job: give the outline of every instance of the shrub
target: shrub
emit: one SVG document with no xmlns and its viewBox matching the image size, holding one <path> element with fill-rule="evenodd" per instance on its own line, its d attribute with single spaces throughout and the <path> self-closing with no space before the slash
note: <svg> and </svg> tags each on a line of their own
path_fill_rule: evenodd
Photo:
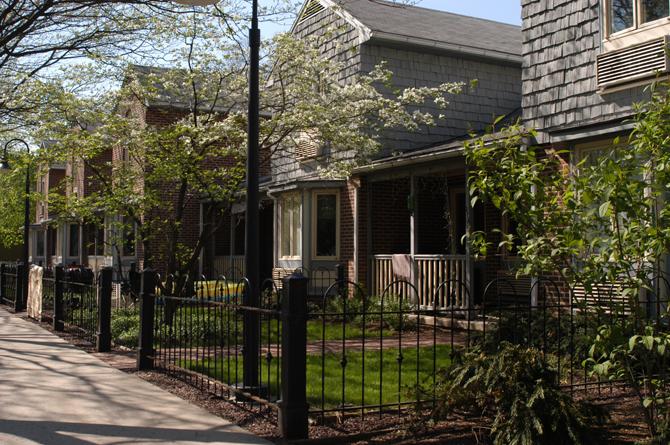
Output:
<svg viewBox="0 0 670 445">
<path fill-rule="evenodd" d="M 604 419 L 603 411 L 588 403 L 575 401 L 558 387 L 557 372 L 545 364 L 541 352 L 536 349 L 504 343 L 496 354 L 477 352 L 462 355 L 440 378 L 438 388 L 438 403 L 434 413 L 437 418 L 443 417 L 455 410 L 459 410 L 482 416 L 492 416 L 491 437 L 494 445 L 575 444 L 593 443 L 595 435 L 591 425 L 601 423 Z"/>
<path fill-rule="evenodd" d="M 650 444 L 670 444 L 670 332 L 661 332 L 653 326 L 646 325 L 640 334 L 630 336 L 624 326 L 607 326 L 601 328 L 591 350 L 591 356 L 585 363 L 592 376 L 598 376 L 614 380 L 624 380 L 634 391 L 642 407 L 651 439 Z"/>
<path fill-rule="evenodd" d="M 411 303 L 405 299 L 401 301 L 399 297 L 395 296 L 385 297 L 382 305 L 381 297 L 374 296 L 365 298 L 359 295 L 355 295 L 350 298 L 337 295 L 331 298 L 327 301 L 326 312 L 332 314 L 338 314 L 337 318 L 332 319 L 339 321 L 345 320 L 358 325 L 362 324 L 364 313 L 366 324 L 379 324 L 381 327 L 396 331 L 403 330 L 410 330 L 414 328 L 415 324 L 410 323 L 409 316 L 413 310 Z"/>
<path fill-rule="evenodd" d="M 112 338 L 115 345 L 137 348 L 139 340 L 139 329 L 140 325 L 139 308 L 135 307 L 117 309 L 112 312 L 111 326 Z"/>
<path fill-rule="evenodd" d="M 542 350 L 549 354 L 559 356 L 571 356 L 574 360 L 575 364 L 580 365 L 587 356 L 599 326 L 597 314 L 580 311 L 572 314 L 564 312 L 560 314 L 556 311 L 539 309 L 532 312 L 525 310 L 507 310 L 499 312 L 496 323 L 487 323 L 487 330 L 485 336 L 481 334 L 475 334 L 475 341 L 480 345 L 481 349 L 489 353 L 495 353 L 503 342 L 537 348 Z"/>
<path fill-rule="evenodd" d="M 226 315 L 217 310 L 198 307 L 179 307 L 173 315 L 172 323 L 162 323 L 156 327 L 156 332 L 161 338 L 171 342 L 172 347 L 182 345 L 196 347 L 219 344 L 230 336 L 242 336 L 241 324 L 236 327 L 237 322 L 234 318 L 226 319 Z M 134 308 L 120 309 L 113 311 L 111 325 L 113 344 L 129 347 L 138 347 L 140 325 L 139 308 Z M 225 332 L 224 324 L 231 322 L 230 332 Z"/>
</svg>

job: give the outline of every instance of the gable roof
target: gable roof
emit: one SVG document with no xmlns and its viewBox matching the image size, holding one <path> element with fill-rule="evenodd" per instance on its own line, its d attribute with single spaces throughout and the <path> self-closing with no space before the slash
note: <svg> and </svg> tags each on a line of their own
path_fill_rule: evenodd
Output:
<svg viewBox="0 0 670 445">
<path fill-rule="evenodd" d="M 345 18 L 359 27 L 365 28 L 364 33 L 372 40 L 384 41 L 392 43 L 427 47 L 441 50 L 521 63 L 522 41 L 521 28 L 518 26 L 421 7 L 401 5 L 384 0 L 318 0 L 323 4 L 332 8 Z"/>
<path fill-rule="evenodd" d="M 188 78 L 189 72 L 184 68 L 169 68 L 131 64 L 127 67 L 124 83 L 135 81 L 151 92 L 148 96 L 144 105 L 148 107 L 169 108 L 188 111 L 192 109 L 194 100 L 191 89 L 175 83 L 173 79 Z M 217 96 L 217 104 L 212 108 L 212 102 L 204 99 L 199 105 L 199 109 L 203 111 L 225 112 L 230 111 L 230 104 L 225 97 Z M 200 80 L 196 80 L 196 87 L 200 92 L 204 96 L 212 86 L 204 84 Z"/>
</svg>

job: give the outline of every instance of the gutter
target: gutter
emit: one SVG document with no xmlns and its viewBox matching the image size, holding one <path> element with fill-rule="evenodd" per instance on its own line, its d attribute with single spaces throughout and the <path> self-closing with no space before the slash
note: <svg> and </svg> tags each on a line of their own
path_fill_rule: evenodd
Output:
<svg viewBox="0 0 670 445">
<path fill-rule="evenodd" d="M 488 50 L 472 46 L 455 44 L 439 41 L 413 37 L 397 34 L 379 31 L 373 31 L 369 40 L 390 43 L 403 43 L 411 46 L 429 48 L 461 55 L 467 55 L 509 63 L 515 65 L 521 65 L 523 61 L 522 55 L 492 50 Z"/>
<path fill-rule="evenodd" d="M 433 151 L 430 153 L 408 157 L 400 157 L 397 159 L 384 160 L 375 162 L 361 167 L 355 168 L 353 171 L 354 174 L 362 174 L 394 168 L 408 166 L 432 161 L 450 159 L 460 157 L 464 155 L 464 148 L 462 144 L 456 148 L 446 151 Z"/>
</svg>

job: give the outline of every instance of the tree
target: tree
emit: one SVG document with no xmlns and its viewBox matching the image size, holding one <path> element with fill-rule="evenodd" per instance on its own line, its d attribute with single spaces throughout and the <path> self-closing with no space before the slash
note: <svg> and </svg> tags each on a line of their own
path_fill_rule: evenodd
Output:
<svg viewBox="0 0 670 445">
<path fill-rule="evenodd" d="M 670 251 L 670 209 L 663 205 L 670 180 L 670 154 L 667 149 L 670 127 L 667 117 L 670 113 L 670 95 L 665 88 L 653 88 L 652 101 L 638 106 L 635 128 L 629 138 L 612 140 L 610 146 L 569 164 L 567 153 L 529 145 L 534 133 L 516 125 L 504 129 L 492 136 L 477 139 L 467 147 L 467 157 L 471 168 L 470 183 L 474 201 L 488 201 L 517 223 L 517 234 L 503 233 L 502 247 L 509 249 L 514 242 L 520 243 L 519 253 L 523 261 L 520 274 L 541 275 L 547 272 L 559 272 L 567 283 L 579 283 L 589 287 L 601 283 L 621 282 L 627 295 L 632 298 L 643 288 L 652 286 L 653 278 L 658 277 L 664 256 Z M 480 252 L 485 253 L 493 247 L 482 232 L 472 236 Z"/>
<path fill-rule="evenodd" d="M 8 172 L 0 172 L 0 205 L 2 212 L 0 212 L 0 246 L 9 248 L 21 245 L 23 241 L 25 183 L 26 179 L 26 169 L 31 161 L 30 156 L 23 152 L 18 153 L 10 150 L 8 154 L 11 170 Z"/>
<path fill-rule="evenodd" d="M 594 331 L 588 358 L 583 362 L 590 376 L 625 382 L 637 397 L 653 443 L 667 443 L 670 436 L 670 398 L 668 373 L 669 317 L 667 297 L 670 289 L 665 273 L 670 246 L 670 208 L 666 204 L 670 181 L 670 91 L 667 84 L 651 85 L 651 101 L 637 105 L 634 129 L 628 138 L 614 138 L 609 146 L 569 163 L 567 154 L 531 145 L 533 132 L 516 125 L 475 140 L 467 149 L 473 202 L 484 201 L 490 203 L 517 223 L 517 234 L 502 233 L 501 248 L 509 248 L 516 243 L 522 262 L 518 272 L 525 275 L 541 276 L 546 273 L 559 272 L 568 285 L 582 285 L 588 293 L 597 285 L 616 283 L 622 288 L 623 304 L 610 304 L 606 307 L 587 307 L 577 313 L 587 316 L 594 314 L 599 323 L 610 322 Z M 480 254 L 486 254 L 493 248 L 485 233 L 470 234 Z M 645 294 L 650 297 L 644 306 L 640 297 Z"/>
<path fill-rule="evenodd" d="M 243 27 L 233 22 L 234 17 L 243 17 L 248 13 L 245 5 L 233 0 L 221 0 L 217 6 L 205 8 L 183 5 L 171 0 L 51 0 L 39 1 L 20 0 L 3 2 L 0 8 L 0 132 L 23 127 L 31 123 L 26 113 L 48 106 L 49 95 L 42 90 L 37 94 L 33 91 L 42 87 L 36 80 L 44 81 L 59 76 L 59 68 L 87 59 L 102 61 L 107 64 L 119 60 L 155 58 L 164 52 L 165 46 L 174 44 L 173 26 L 179 23 L 183 15 L 196 16 L 204 22 L 214 15 L 219 17 L 221 26 L 225 26 L 230 35 L 241 34 Z M 275 0 L 261 10 L 261 20 L 281 20 L 291 15 L 295 7 L 293 0 Z"/>
<path fill-rule="evenodd" d="M 197 244 L 191 245 L 182 241 L 185 209 L 194 199 L 218 203 L 225 208 L 241 190 L 246 143 L 247 66 L 245 56 L 229 37 L 227 28 L 215 21 L 201 22 L 194 17 L 182 16 L 176 39 L 186 43 L 164 58 L 183 61 L 180 69 L 152 69 L 139 76 L 128 75 L 121 91 L 110 94 L 82 97 L 65 90 L 59 83 L 50 85 L 55 105 L 41 114 L 41 138 L 59 141 L 44 155 L 49 159 L 79 159 L 91 169 L 101 185 L 98 191 L 86 197 L 70 196 L 60 202 L 60 216 L 81 221 L 95 219 L 97 215 L 114 215 L 131 218 L 138 227 L 145 254 L 160 237 L 168 243 L 164 258 L 151 258 L 155 265 L 159 260 L 166 271 L 184 277 L 194 269 L 204 242 L 218 227 L 201 230 Z M 381 65 L 354 84 L 340 85 L 333 80 L 342 68 L 340 63 L 322 58 L 315 40 L 298 40 L 288 35 L 279 35 L 269 45 L 263 69 L 271 85 L 262 92 L 261 151 L 268 163 L 271 156 L 293 156 L 298 141 L 306 135 L 330 146 L 330 163 L 323 175 L 345 176 L 352 165 L 365 159 L 379 148 L 379 135 L 389 127 L 415 128 L 435 123 L 436 117 L 415 108 L 430 100 L 446 107 L 448 95 L 460 93 L 464 85 L 448 83 L 434 88 L 408 88 L 392 98 L 382 94 L 380 86 L 388 86 L 392 74 Z M 137 125 L 133 113 L 125 114 L 120 111 L 133 109 L 132 104 L 166 100 L 186 105 L 182 118 L 161 128 Z M 97 161 L 109 147 L 126 150 L 127 163 L 116 165 Z M 165 188 L 174 191 L 166 199 Z"/>
</svg>

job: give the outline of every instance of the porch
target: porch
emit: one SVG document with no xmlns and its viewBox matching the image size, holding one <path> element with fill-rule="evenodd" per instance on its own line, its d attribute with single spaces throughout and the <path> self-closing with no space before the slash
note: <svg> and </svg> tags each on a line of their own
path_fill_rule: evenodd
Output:
<svg viewBox="0 0 670 445">
<path fill-rule="evenodd" d="M 472 306 L 469 281 L 468 266 L 468 260 L 466 255 L 437 255 L 409 255 L 411 267 L 411 276 L 406 282 L 411 284 L 416 291 L 417 304 L 422 308 L 445 308 L 467 309 Z M 404 283 L 397 283 L 401 279 L 393 271 L 393 255 L 374 255 L 371 260 L 373 280 L 371 284 L 372 295 L 382 295 L 391 285 L 391 290 L 396 292 L 402 289 L 403 294 L 412 295 L 414 290 Z"/>
<path fill-rule="evenodd" d="M 449 162 L 381 174 L 372 174 L 368 177 L 367 192 L 368 249 L 367 264 L 367 276 L 368 290 L 374 295 L 381 295 L 393 283 L 389 291 L 402 293 L 409 296 L 422 308 L 453 309 L 470 309 L 482 302 L 485 284 L 500 277 L 508 264 L 507 259 L 495 254 L 483 259 L 475 259 L 466 235 L 475 231 L 482 231 L 490 234 L 503 223 L 500 214 L 487 206 L 479 205 L 472 207 L 467 183 L 467 171 L 462 158 L 453 158 Z M 406 265 L 395 271 L 393 259 Z"/>
</svg>

